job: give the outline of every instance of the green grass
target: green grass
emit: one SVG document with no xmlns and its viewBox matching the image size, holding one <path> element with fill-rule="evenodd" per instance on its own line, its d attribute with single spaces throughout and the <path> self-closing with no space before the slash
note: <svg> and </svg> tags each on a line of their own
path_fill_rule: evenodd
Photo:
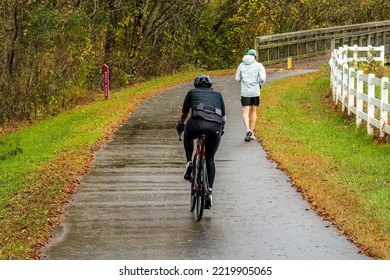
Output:
<svg viewBox="0 0 390 280">
<path fill-rule="evenodd" d="M 297 187 L 319 213 L 336 224 L 342 232 L 346 234 L 367 253 L 378 258 L 390 259 L 390 145 L 386 143 L 378 143 L 371 137 L 367 135 L 365 127 L 356 129 L 354 120 L 342 115 L 340 108 L 336 110 L 329 94 L 329 73 L 325 70 L 318 73 L 288 78 L 283 83 L 277 82 L 269 84 L 262 90 L 262 104 L 260 109 L 256 131 L 270 156 L 290 175 Z"/>
<path fill-rule="evenodd" d="M 144 99 L 180 83 L 192 80 L 199 72 L 189 72 L 171 76 L 167 76 L 145 82 L 111 94 L 108 101 L 102 100 L 78 107 L 58 115 L 23 128 L 15 132 L 0 137 L 1 155 L 13 149 L 17 142 L 24 152 L 0 161 L 0 259 L 31 259 L 38 258 L 40 249 L 53 233 L 53 227 L 58 223 L 63 204 L 70 200 L 75 191 L 77 180 L 79 176 L 88 170 L 92 153 L 119 124 L 128 118 L 133 109 Z M 210 72 L 213 76 L 226 74 L 226 71 Z"/>
</svg>

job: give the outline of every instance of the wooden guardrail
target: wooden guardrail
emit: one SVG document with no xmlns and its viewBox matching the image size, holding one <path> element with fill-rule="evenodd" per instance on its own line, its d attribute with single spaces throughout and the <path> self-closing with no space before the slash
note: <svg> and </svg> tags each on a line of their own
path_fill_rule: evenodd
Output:
<svg viewBox="0 0 390 280">
<path fill-rule="evenodd" d="M 364 119 L 367 125 L 367 131 L 370 135 L 374 133 L 374 127 L 378 129 L 380 138 L 390 134 L 389 113 L 390 113 L 389 94 L 390 84 L 388 78 L 384 77 L 380 79 L 376 78 L 374 74 L 364 75 L 362 70 L 357 71 L 353 68 L 348 66 L 350 62 L 357 63 L 356 59 L 381 61 L 383 58 L 384 46 L 375 48 L 361 47 L 356 46 L 352 47 L 344 46 L 334 50 L 329 63 L 331 71 L 331 79 L 330 77 L 333 99 L 336 104 L 341 103 L 342 112 L 347 110 L 349 116 L 352 112 L 356 117 L 356 126 L 361 126 Z M 358 57 L 357 52 L 369 54 L 369 58 L 362 56 Z"/>
<path fill-rule="evenodd" d="M 350 25 L 316 29 L 264 36 L 255 37 L 255 48 L 257 51 L 259 60 L 265 65 L 270 65 L 278 63 L 286 62 L 288 58 L 298 59 L 328 54 L 330 55 L 331 51 L 343 45 L 374 46 L 385 46 L 385 63 L 390 63 L 390 20 L 385 21 L 375 22 L 360 24 Z"/>
</svg>

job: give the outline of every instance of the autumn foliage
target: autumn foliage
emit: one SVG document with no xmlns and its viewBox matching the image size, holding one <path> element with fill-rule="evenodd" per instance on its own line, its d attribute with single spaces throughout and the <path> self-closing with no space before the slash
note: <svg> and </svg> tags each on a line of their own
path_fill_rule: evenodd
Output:
<svg viewBox="0 0 390 280">
<path fill-rule="evenodd" d="M 381 20 L 387 19 L 390 6 L 390 2 L 382 0 L 345 0 L 341 1 L 303 0 L 185 0 L 178 1 L 146 0 L 125 1 L 121 0 L 98 0 L 90 1 L 68 0 L 45 1 L 29 0 L 3 0 L 0 4 L 0 59 L 0 124 L 10 120 L 31 120 L 55 114 L 62 110 L 95 98 L 93 93 L 101 89 L 102 81 L 102 67 L 105 62 L 110 66 L 111 79 L 110 83 L 112 88 L 119 88 L 139 80 L 191 69 L 223 69 L 235 67 L 245 50 L 253 46 L 254 36 Z"/>
</svg>

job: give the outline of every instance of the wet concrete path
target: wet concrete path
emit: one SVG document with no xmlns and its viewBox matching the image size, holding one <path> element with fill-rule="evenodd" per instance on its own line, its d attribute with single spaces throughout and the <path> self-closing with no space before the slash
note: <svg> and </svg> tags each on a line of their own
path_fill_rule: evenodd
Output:
<svg viewBox="0 0 390 280">
<path fill-rule="evenodd" d="M 113 135 L 111 140 L 96 154 L 91 171 L 81 178 L 79 190 L 73 202 L 67 206 L 63 218 L 64 223 L 56 239 L 43 250 L 43 259 L 138 259 L 161 260 L 178 259 L 262 259 L 267 260 L 368 259 L 358 253 L 358 249 L 327 222 L 318 217 L 291 185 L 289 178 L 281 171 L 276 168 L 276 164 L 267 159 L 264 150 L 257 142 L 243 142 L 244 134 L 239 97 L 239 84 L 231 76 L 214 79 L 214 88 L 223 93 L 227 109 L 228 117 L 225 133 L 216 156 L 216 174 L 213 209 L 205 211 L 203 220 L 198 224 L 189 210 L 189 184 L 183 178 L 185 159 L 182 143 L 178 141 L 175 127 L 180 114 L 180 107 L 187 91 L 192 87 L 192 82 L 180 85 L 143 102 L 126 123 Z M 268 74 L 268 81 L 311 70 L 296 71 Z"/>
</svg>

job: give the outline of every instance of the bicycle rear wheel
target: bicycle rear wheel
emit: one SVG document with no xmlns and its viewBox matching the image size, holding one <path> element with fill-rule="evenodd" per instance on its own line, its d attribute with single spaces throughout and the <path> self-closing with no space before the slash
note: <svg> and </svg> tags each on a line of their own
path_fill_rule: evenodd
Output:
<svg viewBox="0 0 390 280">
<path fill-rule="evenodd" d="M 196 183 L 198 171 L 198 158 L 195 154 L 193 162 L 192 178 L 191 181 L 191 185 L 190 204 L 190 211 L 193 212 L 195 208 L 196 204 L 196 198 L 197 200 L 196 193 L 197 183 Z"/>
<path fill-rule="evenodd" d="M 196 198 L 196 214 L 197 220 L 198 222 L 202 219 L 204 207 L 205 198 L 205 194 L 206 190 L 204 178 L 203 160 L 199 161 L 197 179 Z"/>
<path fill-rule="evenodd" d="M 194 189 L 194 183 L 191 184 L 191 189 L 190 204 L 190 211 L 193 212 L 195 208 L 196 204 L 196 191 Z"/>
</svg>

